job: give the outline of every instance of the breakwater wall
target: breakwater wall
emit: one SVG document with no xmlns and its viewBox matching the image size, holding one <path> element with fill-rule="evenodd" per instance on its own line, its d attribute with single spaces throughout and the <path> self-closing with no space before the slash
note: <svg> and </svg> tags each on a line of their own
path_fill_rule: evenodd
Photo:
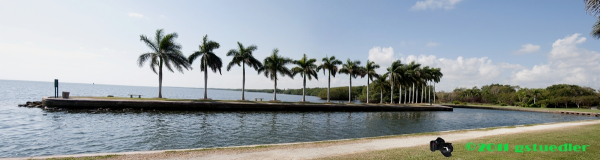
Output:
<svg viewBox="0 0 600 160">
<path fill-rule="evenodd" d="M 42 100 L 43 106 L 55 108 L 76 109 L 90 109 L 105 108 L 116 109 L 139 110 L 211 110 L 234 111 L 352 111 L 369 112 L 392 111 L 453 111 L 452 107 L 437 106 L 425 107 L 419 107 L 395 105 L 355 104 L 336 104 L 314 103 L 294 103 L 276 102 L 272 103 L 262 102 L 236 102 L 192 101 L 145 100 L 125 99 L 105 99 L 83 98 L 68 98 L 70 99 L 44 97 Z"/>
</svg>

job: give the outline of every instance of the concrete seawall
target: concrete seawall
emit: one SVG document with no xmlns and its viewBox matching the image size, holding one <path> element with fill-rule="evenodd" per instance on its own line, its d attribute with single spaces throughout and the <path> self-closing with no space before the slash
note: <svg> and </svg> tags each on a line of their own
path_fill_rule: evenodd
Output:
<svg viewBox="0 0 600 160">
<path fill-rule="evenodd" d="M 124 99 L 105 99 L 83 98 L 70 98 L 68 99 L 44 97 L 42 101 L 43 105 L 49 107 L 72 109 L 95 109 L 100 108 L 123 109 L 128 108 L 136 110 L 211 110 L 234 111 L 355 111 L 368 112 L 391 111 L 453 111 L 453 107 L 435 106 L 428 107 L 424 106 L 415 107 L 413 106 L 391 105 L 359 104 L 336 104 L 314 103 L 285 103 L 233 102 L 187 101 L 146 100 Z"/>
</svg>

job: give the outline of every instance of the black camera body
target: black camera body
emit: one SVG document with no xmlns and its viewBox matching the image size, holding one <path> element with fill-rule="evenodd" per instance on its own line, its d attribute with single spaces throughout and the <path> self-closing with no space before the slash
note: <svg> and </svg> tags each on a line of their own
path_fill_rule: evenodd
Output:
<svg viewBox="0 0 600 160">
<path fill-rule="evenodd" d="M 433 152 L 437 150 L 441 150 L 440 151 L 445 157 L 449 157 L 452 156 L 451 153 L 453 151 L 453 147 L 451 143 L 447 143 L 440 137 L 439 137 L 435 140 L 430 141 L 430 150 Z"/>
</svg>

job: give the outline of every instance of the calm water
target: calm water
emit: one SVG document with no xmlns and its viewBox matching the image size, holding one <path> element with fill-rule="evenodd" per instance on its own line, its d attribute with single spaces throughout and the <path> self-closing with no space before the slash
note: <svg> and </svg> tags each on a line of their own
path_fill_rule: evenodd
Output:
<svg viewBox="0 0 600 160">
<path fill-rule="evenodd" d="M 53 95 L 53 83 L 47 82 L 7 81 L 0 80 L 0 142 L 0 157 L 14 157 L 67 154 L 175 149 L 232 146 L 341 139 L 451 130 L 541 123 L 596 119 L 595 117 L 526 112 L 472 109 L 456 109 L 452 112 L 282 112 L 127 112 L 46 111 L 36 108 L 23 108 L 16 105 L 28 101 L 41 100 L 41 96 Z M 117 96 L 125 96 L 129 94 L 155 95 L 158 89 L 154 87 L 141 87 L 61 83 L 61 90 L 70 91 L 72 96 L 105 96 L 111 94 Z M 163 94 L 169 98 L 197 98 L 202 96 L 203 90 L 199 89 L 165 87 Z M 242 96 L 239 91 L 209 90 L 209 97 L 215 99 L 238 99 Z M 278 95 L 278 99 L 286 101 L 300 101 L 302 96 L 290 95 Z M 272 94 L 262 93 L 245 93 L 248 98 L 272 98 Z M 308 97 L 307 101 L 320 101 L 318 97 Z"/>
</svg>

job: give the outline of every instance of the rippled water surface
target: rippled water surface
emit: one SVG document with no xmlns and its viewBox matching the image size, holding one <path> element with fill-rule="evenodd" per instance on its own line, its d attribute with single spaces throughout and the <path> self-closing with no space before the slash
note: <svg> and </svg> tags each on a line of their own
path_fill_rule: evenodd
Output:
<svg viewBox="0 0 600 160">
<path fill-rule="evenodd" d="M 166 111 L 156 112 L 106 112 L 64 111 L 50 112 L 35 108 L 23 108 L 16 105 L 27 101 L 40 100 L 42 96 L 53 95 L 53 83 L 47 82 L 7 81 L 0 79 L 0 143 L 0 157 L 14 157 L 67 154 L 133 151 L 196 148 L 246 145 L 328 140 L 439 131 L 515 125 L 595 119 L 594 117 L 527 112 L 455 108 L 453 112 L 319 112 L 185 112 Z M 61 90 L 70 91 L 72 96 L 104 96 L 108 95 L 123 96 L 130 94 L 156 95 L 157 87 L 141 87 L 61 83 Z M 204 90 L 199 89 L 165 87 L 163 94 L 169 98 L 200 98 Z M 242 92 L 218 90 L 209 90 L 209 97 L 215 99 L 239 99 Z M 273 98 L 271 93 L 246 93 L 247 98 Z M 300 101 L 302 96 L 290 95 L 278 95 L 278 99 L 286 101 Z M 316 97 L 307 96 L 308 101 L 321 101 Z"/>
</svg>

